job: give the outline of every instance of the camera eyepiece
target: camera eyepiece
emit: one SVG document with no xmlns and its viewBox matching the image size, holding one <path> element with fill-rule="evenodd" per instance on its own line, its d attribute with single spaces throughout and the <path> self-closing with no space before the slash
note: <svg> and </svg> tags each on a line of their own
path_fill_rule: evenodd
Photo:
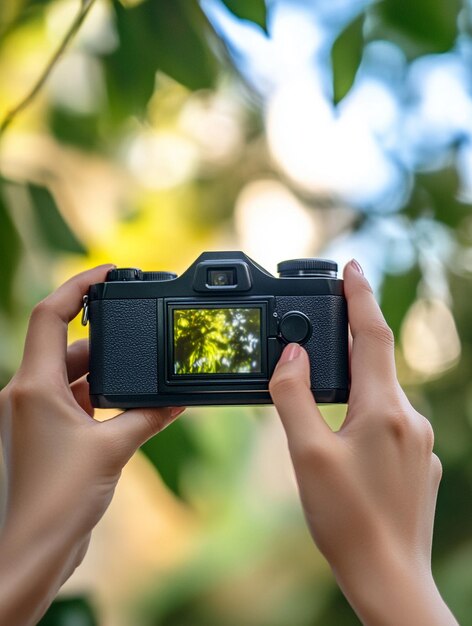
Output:
<svg viewBox="0 0 472 626">
<path fill-rule="evenodd" d="M 338 266 L 336 262 L 326 259 L 307 258 L 288 260 L 278 263 L 277 270 L 281 278 L 292 277 L 323 277 L 336 278 L 337 276 Z"/>
<path fill-rule="evenodd" d="M 208 277 L 207 284 L 212 287 L 225 286 L 231 286 L 236 284 L 235 279 L 235 272 L 233 268 L 226 268 L 222 269 L 208 269 Z"/>
</svg>

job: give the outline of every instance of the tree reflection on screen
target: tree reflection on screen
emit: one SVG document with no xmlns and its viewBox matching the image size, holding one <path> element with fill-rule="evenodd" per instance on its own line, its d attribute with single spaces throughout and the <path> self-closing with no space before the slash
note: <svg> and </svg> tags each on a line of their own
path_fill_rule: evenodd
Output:
<svg viewBox="0 0 472 626">
<path fill-rule="evenodd" d="M 173 310 L 174 340 L 174 374 L 241 373 L 256 373 L 261 371 L 261 308 L 222 308 L 218 309 L 191 309 Z"/>
</svg>

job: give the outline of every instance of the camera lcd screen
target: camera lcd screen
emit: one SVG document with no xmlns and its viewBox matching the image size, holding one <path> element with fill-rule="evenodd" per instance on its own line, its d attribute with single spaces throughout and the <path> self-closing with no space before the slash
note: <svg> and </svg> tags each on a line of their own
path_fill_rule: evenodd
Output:
<svg viewBox="0 0 472 626">
<path fill-rule="evenodd" d="M 242 374 L 256 374 L 261 372 L 261 307 L 249 308 L 190 308 L 173 310 L 173 361 L 175 375 Z"/>
</svg>

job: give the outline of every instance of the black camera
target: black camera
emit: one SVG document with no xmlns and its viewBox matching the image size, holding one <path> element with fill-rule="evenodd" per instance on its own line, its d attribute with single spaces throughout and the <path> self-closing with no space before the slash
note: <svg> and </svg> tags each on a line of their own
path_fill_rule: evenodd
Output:
<svg viewBox="0 0 472 626">
<path fill-rule="evenodd" d="M 343 293 L 343 281 L 337 278 L 337 264 L 332 261 L 312 258 L 284 261 L 278 265 L 279 278 L 275 278 L 242 252 L 205 252 L 180 276 L 166 272 L 145 272 L 135 268 L 113 269 L 108 273 L 106 282 L 91 285 L 84 302 L 84 321 L 90 320 L 90 358 L 89 379 L 92 404 L 96 407 L 144 407 L 190 405 L 246 405 L 271 403 L 268 382 L 285 345 L 296 341 L 305 347 L 310 357 L 312 391 L 317 401 L 323 403 L 346 402 L 348 397 L 348 326 L 346 302 Z"/>
</svg>

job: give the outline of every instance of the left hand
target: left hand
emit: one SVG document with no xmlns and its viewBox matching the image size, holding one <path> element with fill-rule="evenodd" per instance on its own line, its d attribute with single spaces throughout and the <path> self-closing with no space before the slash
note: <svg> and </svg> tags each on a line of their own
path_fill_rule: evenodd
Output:
<svg viewBox="0 0 472 626">
<path fill-rule="evenodd" d="M 103 281 L 111 265 L 97 267 L 73 277 L 36 306 L 31 315 L 22 362 L 18 372 L 0 394 L 0 434 L 3 447 L 7 486 L 7 499 L 3 527 L 0 537 L 0 623 L 18 626 L 36 623 L 51 601 L 58 589 L 84 557 L 92 529 L 108 507 L 123 467 L 139 446 L 168 425 L 183 409 L 131 409 L 103 422 L 94 420 L 85 375 L 88 370 L 88 343 L 80 341 L 67 348 L 67 325 L 80 311 L 82 299 L 90 284 Z"/>
</svg>

